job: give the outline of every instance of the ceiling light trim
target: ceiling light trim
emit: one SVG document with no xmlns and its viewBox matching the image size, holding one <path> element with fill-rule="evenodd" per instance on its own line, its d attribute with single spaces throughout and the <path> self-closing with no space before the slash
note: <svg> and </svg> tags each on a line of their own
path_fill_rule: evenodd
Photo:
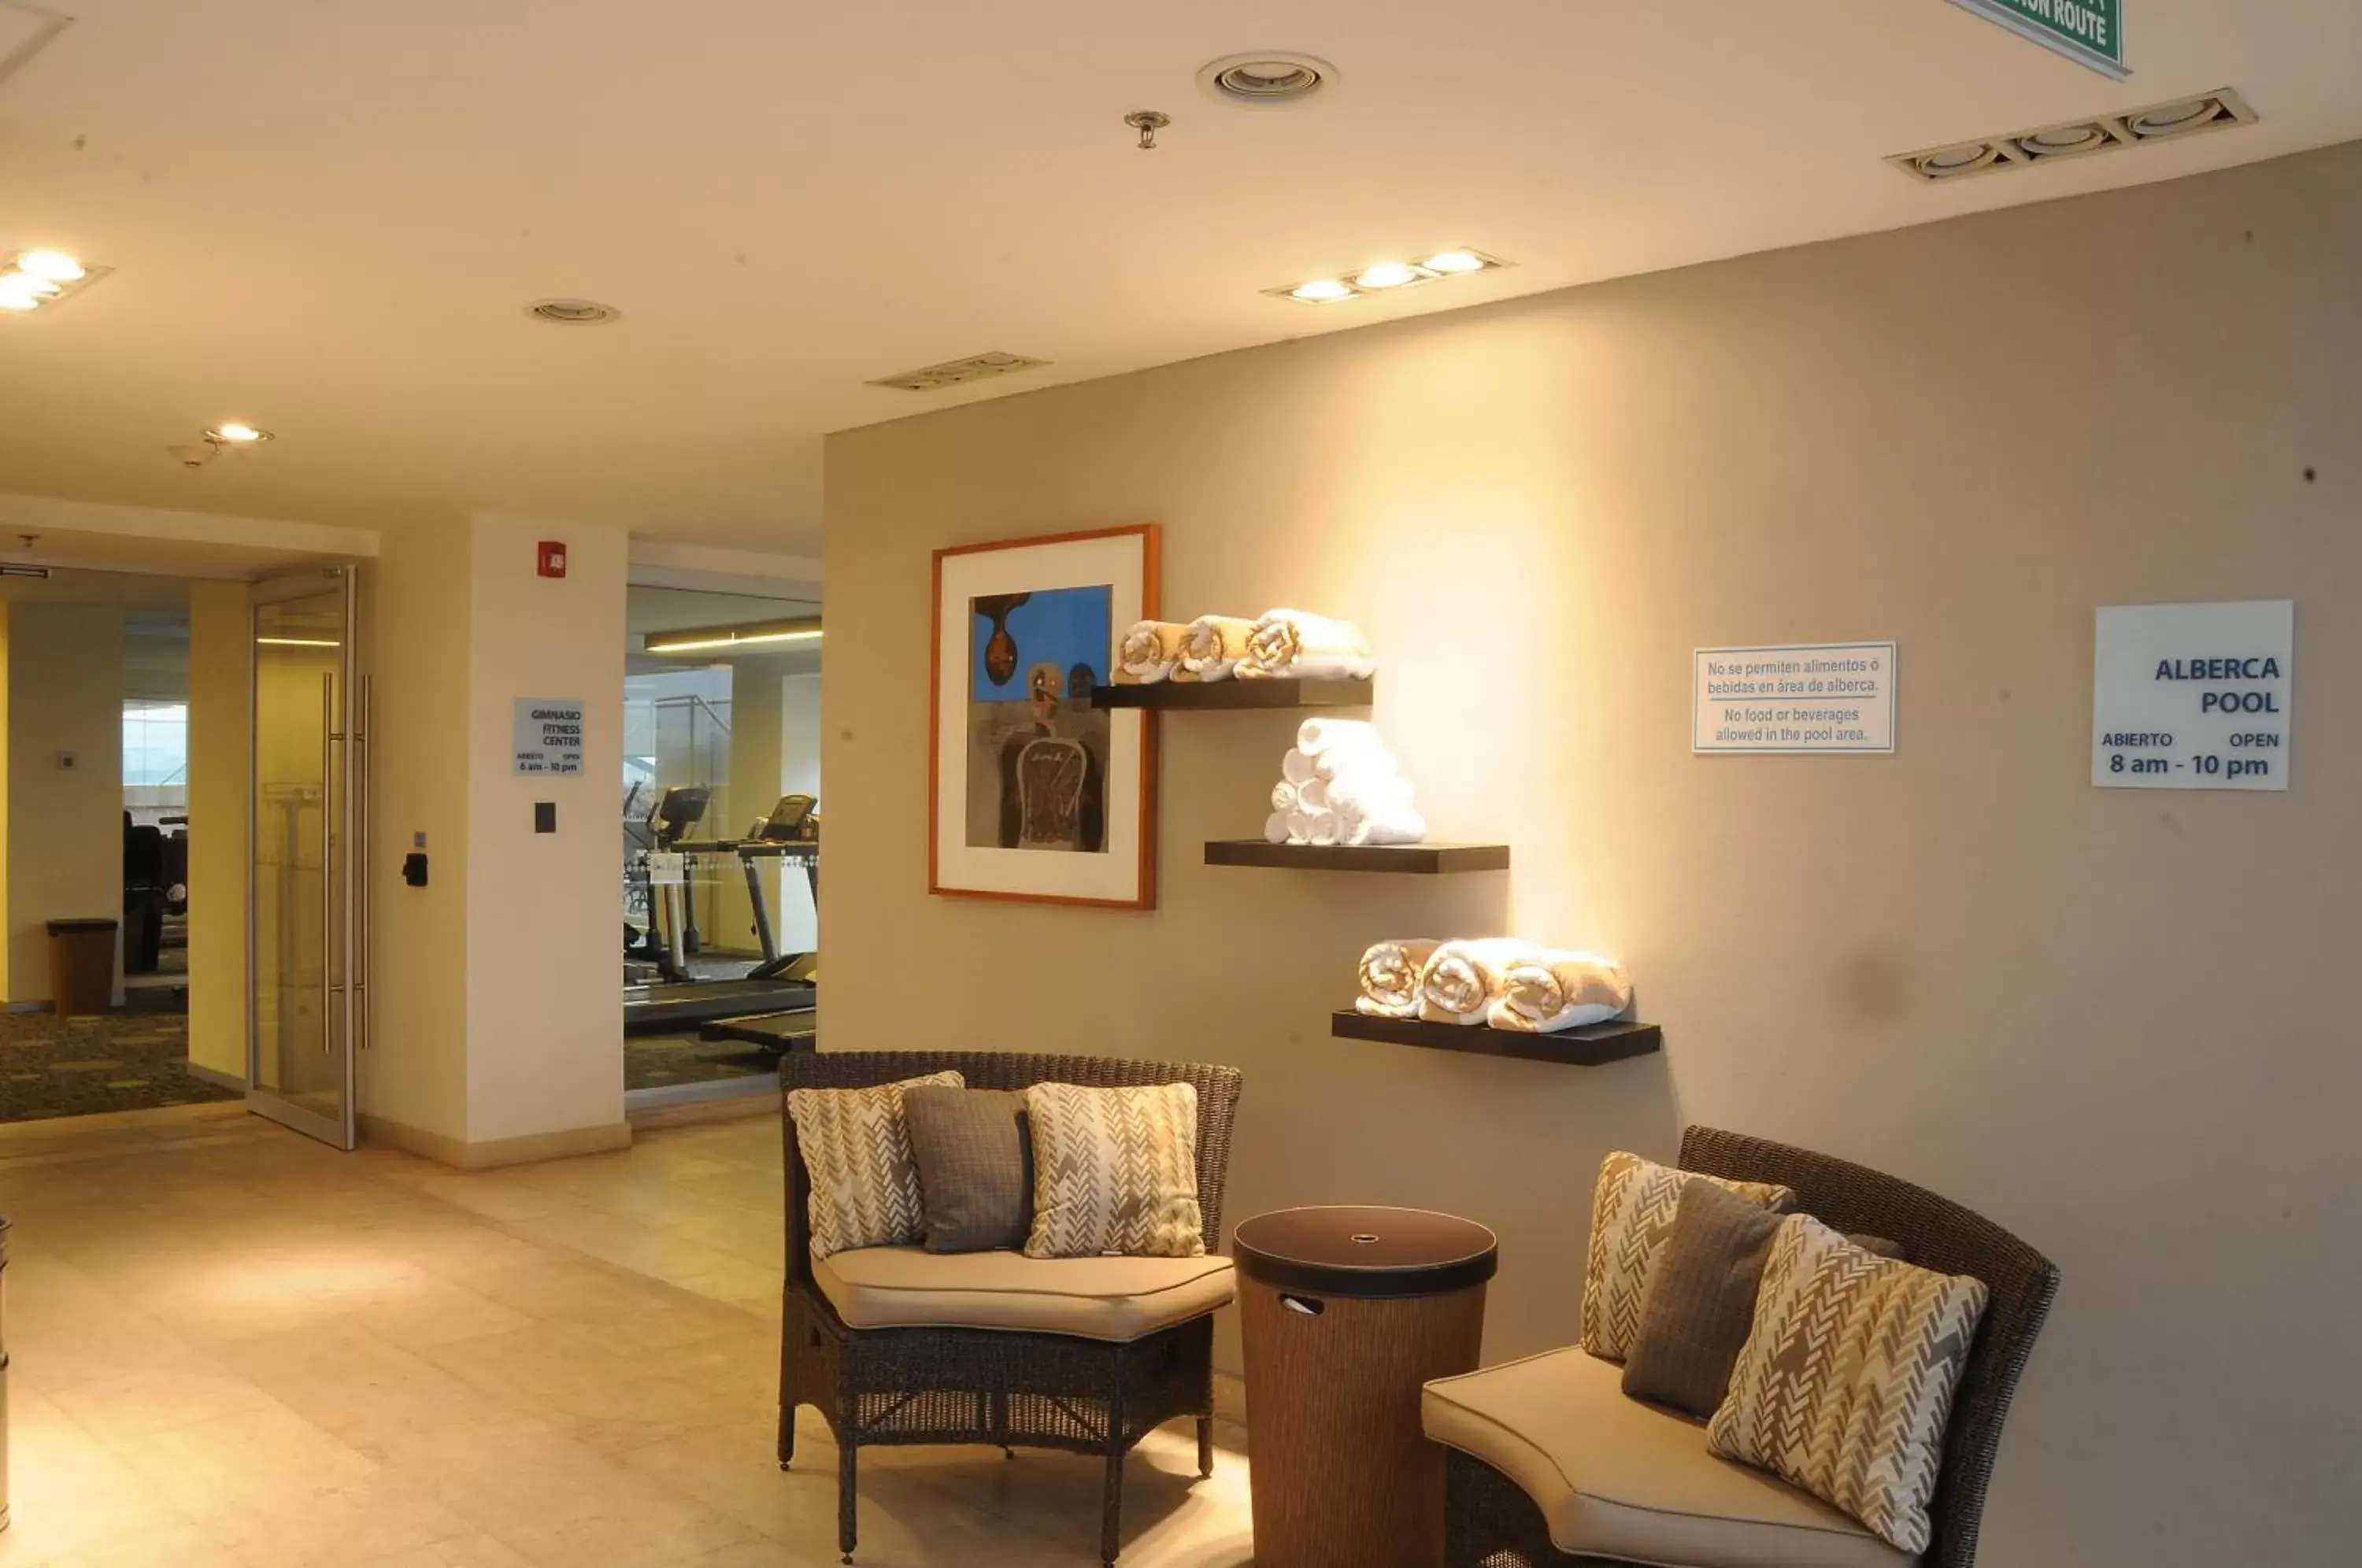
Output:
<svg viewBox="0 0 2362 1568">
<path fill-rule="evenodd" d="M 2226 87 L 2112 114 L 2093 116 L 1963 142 L 1951 143 L 1888 157 L 1885 160 L 1914 182 L 1934 185 L 2008 169 L 2021 169 L 2258 123 L 2258 116 L 2235 89 Z"/>
<path fill-rule="evenodd" d="M 1299 107 L 1338 91 L 1341 78 L 1336 67 L 1326 60 L 1300 51 L 1283 50 L 1248 50 L 1218 58 L 1199 69 L 1197 80 L 1201 92 L 1215 101 L 1234 107 L 1261 111 Z"/>
<path fill-rule="evenodd" d="M 1325 306 L 1369 297 L 1400 294 L 1418 287 L 1514 267 L 1514 263 L 1469 246 L 1450 246 L 1427 253 L 1417 262 L 1391 257 L 1290 284 L 1264 289 L 1262 293 L 1295 304 Z M 1381 273 L 1395 280 L 1390 282 L 1373 281 Z M 1474 265 L 1436 265 L 1464 260 Z"/>
</svg>

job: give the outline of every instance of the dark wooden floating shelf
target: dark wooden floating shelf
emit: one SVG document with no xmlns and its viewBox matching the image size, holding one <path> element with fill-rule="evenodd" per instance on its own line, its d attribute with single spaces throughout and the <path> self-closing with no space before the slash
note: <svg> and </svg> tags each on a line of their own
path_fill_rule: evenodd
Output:
<svg viewBox="0 0 2362 1568">
<path fill-rule="evenodd" d="M 1371 1016 L 1349 1010 L 1333 1013 L 1331 1032 L 1335 1036 L 1570 1065 L 1593 1066 L 1661 1051 L 1661 1031 L 1658 1025 L 1618 1020 L 1553 1033 L 1536 1033 Z"/>
<path fill-rule="evenodd" d="M 1204 710 L 1275 709 L 1369 706 L 1374 701 L 1374 679 L 1242 679 L 1234 678 L 1212 682 L 1164 681 L 1143 684 L 1094 685 L 1092 705 L 1104 709 Z"/>
<path fill-rule="evenodd" d="M 1286 869 L 1418 874 L 1430 875 L 1503 870 L 1510 866 L 1510 846 L 1505 845 L 1319 845 L 1271 843 L 1264 839 L 1213 840 L 1205 844 L 1204 856 L 1206 865 Z"/>
</svg>

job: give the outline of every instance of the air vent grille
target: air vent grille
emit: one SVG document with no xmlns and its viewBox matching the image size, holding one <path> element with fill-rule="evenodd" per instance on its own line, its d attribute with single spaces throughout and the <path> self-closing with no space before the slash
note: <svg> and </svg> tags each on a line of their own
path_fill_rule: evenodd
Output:
<svg viewBox="0 0 2362 1568">
<path fill-rule="evenodd" d="M 873 380 L 866 384 L 915 392 L 934 391 L 1047 365 L 1048 361 L 996 350 Z"/>
<path fill-rule="evenodd" d="M 1935 183 L 2006 169 L 2016 169 L 2177 138 L 2198 132 L 2255 124 L 2257 116 L 2235 89 L 2225 89 L 2141 108 L 1888 157 L 1887 161 L 1915 181 Z"/>
</svg>

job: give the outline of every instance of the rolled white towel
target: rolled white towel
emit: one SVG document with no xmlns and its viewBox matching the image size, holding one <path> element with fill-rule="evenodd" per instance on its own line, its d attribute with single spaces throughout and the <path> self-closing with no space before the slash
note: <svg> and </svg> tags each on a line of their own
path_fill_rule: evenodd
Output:
<svg viewBox="0 0 2362 1568">
<path fill-rule="evenodd" d="M 1119 684 L 1146 684 L 1166 680 L 1177 668 L 1186 625 L 1143 619 L 1131 627 L 1120 640 L 1115 679 Z"/>
<path fill-rule="evenodd" d="M 1361 809 L 1366 813 L 1378 814 L 1394 808 L 1409 808 L 1415 801 L 1415 790 L 1410 780 L 1397 773 L 1374 767 L 1348 770 L 1333 779 L 1323 780 L 1325 797 L 1330 809 L 1342 811 L 1350 807 Z"/>
<path fill-rule="evenodd" d="M 1605 1021 L 1624 1013 L 1632 1003 L 1632 988 L 1618 963 L 1591 953 L 1545 950 L 1530 954 L 1504 969 L 1500 991 L 1489 1006 L 1487 1021 L 1493 1028 L 1534 1032 L 1551 1032 Z"/>
<path fill-rule="evenodd" d="M 1313 771 L 1321 779 L 1331 781 L 1363 774 L 1380 778 L 1399 774 L 1399 762 L 1381 742 L 1373 741 L 1333 747 L 1311 757 Z"/>
<path fill-rule="evenodd" d="M 1314 812 L 1335 810 L 1328 783 L 1318 777 L 1296 788 L 1299 809 Z"/>
<path fill-rule="evenodd" d="M 1283 758 L 1283 778 L 1286 782 L 1299 787 L 1317 777 L 1312 757 L 1299 750 L 1291 748 Z"/>
<path fill-rule="evenodd" d="M 1284 811 L 1274 812 L 1267 819 L 1263 835 L 1269 844 L 1281 845 L 1290 842 L 1289 813 Z"/>
<path fill-rule="evenodd" d="M 1376 743 L 1380 737 L 1375 725 L 1370 721 L 1316 716 L 1303 721 L 1299 727 L 1296 747 L 1308 756 L 1316 757 L 1335 746 Z"/>
<path fill-rule="evenodd" d="M 1497 937 L 1451 941 L 1437 947 L 1421 972 L 1419 1016 L 1426 1021 L 1473 1026 L 1485 1023 L 1491 1003 L 1499 998 L 1507 968 L 1540 952 L 1537 945 L 1516 938 Z"/>
<path fill-rule="evenodd" d="M 1247 652 L 1233 672 L 1241 678 L 1366 679 L 1374 673 L 1375 664 L 1366 638 L 1352 624 L 1297 610 L 1275 608 L 1254 622 L 1247 640 Z"/>
<path fill-rule="evenodd" d="M 1273 786 L 1270 800 L 1273 810 L 1284 816 L 1286 812 L 1298 809 L 1300 799 L 1299 786 L 1284 779 Z"/>
<path fill-rule="evenodd" d="M 1413 845 L 1424 842 L 1429 832 L 1425 817 L 1415 809 L 1406 803 L 1391 805 L 1376 812 L 1366 811 L 1357 805 L 1341 806 L 1337 812 L 1340 826 L 1339 843 L 1354 845 Z"/>
<path fill-rule="evenodd" d="M 1286 813 L 1286 821 L 1287 832 L 1286 842 L 1293 845 L 1308 845 L 1311 843 L 1314 822 L 1313 814 L 1299 809 Z"/>
<path fill-rule="evenodd" d="M 1178 678 L 1188 680 L 1213 681 L 1230 679 L 1247 654 L 1255 623 L 1234 617 L 1208 615 L 1187 624 L 1181 644 Z"/>
<path fill-rule="evenodd" d="M 1330 846 L 1340 843 L 1341 829 L 1341 818 L 1332 811 L 1320 810 L 1308 813 L 1309 818 L 1308 843 L 1318 846 Z"/>
<path fill-rule="evenodd" d="M 1355 1009 L 1364 1015 L 1400 1018 L 1416 1018 L 1418 1012 L 1420 975 L 1424 965 L 1440 943 L 1433 939 L 1396 939 L 1374 944 L 1364 952 L 1357 966 L 1361 991 Z"/>
</svg>

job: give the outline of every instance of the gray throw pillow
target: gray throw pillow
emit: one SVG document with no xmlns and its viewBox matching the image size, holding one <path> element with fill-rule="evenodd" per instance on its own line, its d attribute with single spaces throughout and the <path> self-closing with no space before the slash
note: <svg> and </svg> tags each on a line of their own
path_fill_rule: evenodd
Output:
<svg viewBox="0 0 2362 1568">
<path fill-rule="evenodd" d="M 1724 1399 L 1736 1362 L 1749 1335 L 1760 1279 L 1773 1237 L 1784 1217 L 1711 1183 L 1693 1181 L 1681 1194 L 1672 1230 L 1644 1289 L 1638 1338 L 1626 1362 L 1621 1390 L 1629 1396 L 1709 1418 Z"/>
<path fill-rule="evenodd" d="M 956 1253 L 1021 1247 L 1027 1240 L 1032 1219 L 1032 1151 L 1022 1092 L 932 1088 L 904 1091 L 903 1109 L 920 1182 L 925 1222 L 924 1247 L 930 1253 Z"/>
</svg>

